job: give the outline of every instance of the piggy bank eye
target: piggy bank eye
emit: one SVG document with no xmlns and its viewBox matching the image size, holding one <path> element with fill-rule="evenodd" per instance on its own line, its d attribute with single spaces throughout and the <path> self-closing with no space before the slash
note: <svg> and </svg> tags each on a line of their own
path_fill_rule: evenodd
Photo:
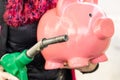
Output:
<svg viewBox="0 0 120 80">
<path fill-rule="evenodd" d="M 92 17 L 92 13 L 89 13 L 89 17 Z"/>
</svg>

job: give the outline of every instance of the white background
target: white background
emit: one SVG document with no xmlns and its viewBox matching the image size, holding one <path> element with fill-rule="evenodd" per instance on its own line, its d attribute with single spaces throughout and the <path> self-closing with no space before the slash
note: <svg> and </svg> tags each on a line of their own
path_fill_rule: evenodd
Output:
<svg viewBox="0 0 120 80">
<path fill-rule="evenodd" d="M 108 17 L 112 18 L 112 19 L 114 22 L 115 28 L 115 32 L 112 38 L 112 40 L 110 45 L 106 52 L 106 54 L 108 57 L 108 61 L 106 62 L 100 63 L 99 69 L 96 72 L 88 74 L 83 74 L 77 71 L 76 70 L 76 74 L 77 80 L 120 80 L 120 0 L 99 0 L 99 4 L 98 5 L 104 10 Z"/>
</svg>

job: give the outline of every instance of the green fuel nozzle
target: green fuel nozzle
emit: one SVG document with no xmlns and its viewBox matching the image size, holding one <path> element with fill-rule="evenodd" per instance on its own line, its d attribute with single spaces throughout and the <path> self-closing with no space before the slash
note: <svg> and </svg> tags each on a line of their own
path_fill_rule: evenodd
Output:
<svg viewBox="0 0 120 80">
<path fill-rule="evenodd" d="M 66 35 L 63 35 L 55 37 L 51 38 L 47 38 L 49 39 L 44 38 L 40 41 L 34 45 L 34 46 L 27 50 L 21 51 L 23 52 L 18 52 L 10 53 L 3 55 L 0 60 L 0 65 L 2 65 L 5 71 L 12 74 L 13 75 L 19 78 L 19 80 L 28 80 L 27 71 L 26 65 L 30 63 L 34 58 L 35 55 L 37 54 L 46 47 L 51 44 L 61 43 L 62 42 L 66 42 L 68 40 L 68 36 Z"/>
</svg>

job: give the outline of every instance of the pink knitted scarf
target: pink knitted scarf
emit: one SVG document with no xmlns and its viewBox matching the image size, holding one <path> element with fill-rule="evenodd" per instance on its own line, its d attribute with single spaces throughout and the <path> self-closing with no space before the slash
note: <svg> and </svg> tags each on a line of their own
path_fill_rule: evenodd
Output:
<svg viewBox="0 0 120 80">
<path fill-rule="evenodd" d="M 29 24 L 35 21 L 38 21 L 43 14 L 49 9 L 54 8 L 56 6 L 57 0 L 7 0 L 6 5 L 6 10 L 3 17 L 4 17 L 4 20 L 9 26 L 18 27 L 25 24 Z"/>
</svg>

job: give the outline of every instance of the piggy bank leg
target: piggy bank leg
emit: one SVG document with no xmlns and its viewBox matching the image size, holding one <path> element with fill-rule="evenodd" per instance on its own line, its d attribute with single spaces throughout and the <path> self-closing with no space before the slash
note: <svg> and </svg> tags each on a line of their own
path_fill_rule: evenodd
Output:
<svg viewBox="0 0 120 80">
<path fill-rule="evenodd" d="M 64 67 L 63 66 L 63 62 L 59 62 L 55 61 L 57 62 L 53 61 L 46 61 L 45 65 L 45 69 L 48 69 L 46 70 L 51 69 L 56 69 Z"/>
<path fill-rule="evenodd" d="M 101 53 L 103 54 L 98 57 L 91 60 L 92 63 L 97 63 L 107 61 L 108 59 L 104 53 Z"/>
<path fill-rule="evenodd" d="M 69 59 L 68 62 L 69 67 L 73 68 L 77 68 L 87 66 L 88 64 L 88 59 L 79 57 L 74 57 L 76 58 Z"/>
</svg>

